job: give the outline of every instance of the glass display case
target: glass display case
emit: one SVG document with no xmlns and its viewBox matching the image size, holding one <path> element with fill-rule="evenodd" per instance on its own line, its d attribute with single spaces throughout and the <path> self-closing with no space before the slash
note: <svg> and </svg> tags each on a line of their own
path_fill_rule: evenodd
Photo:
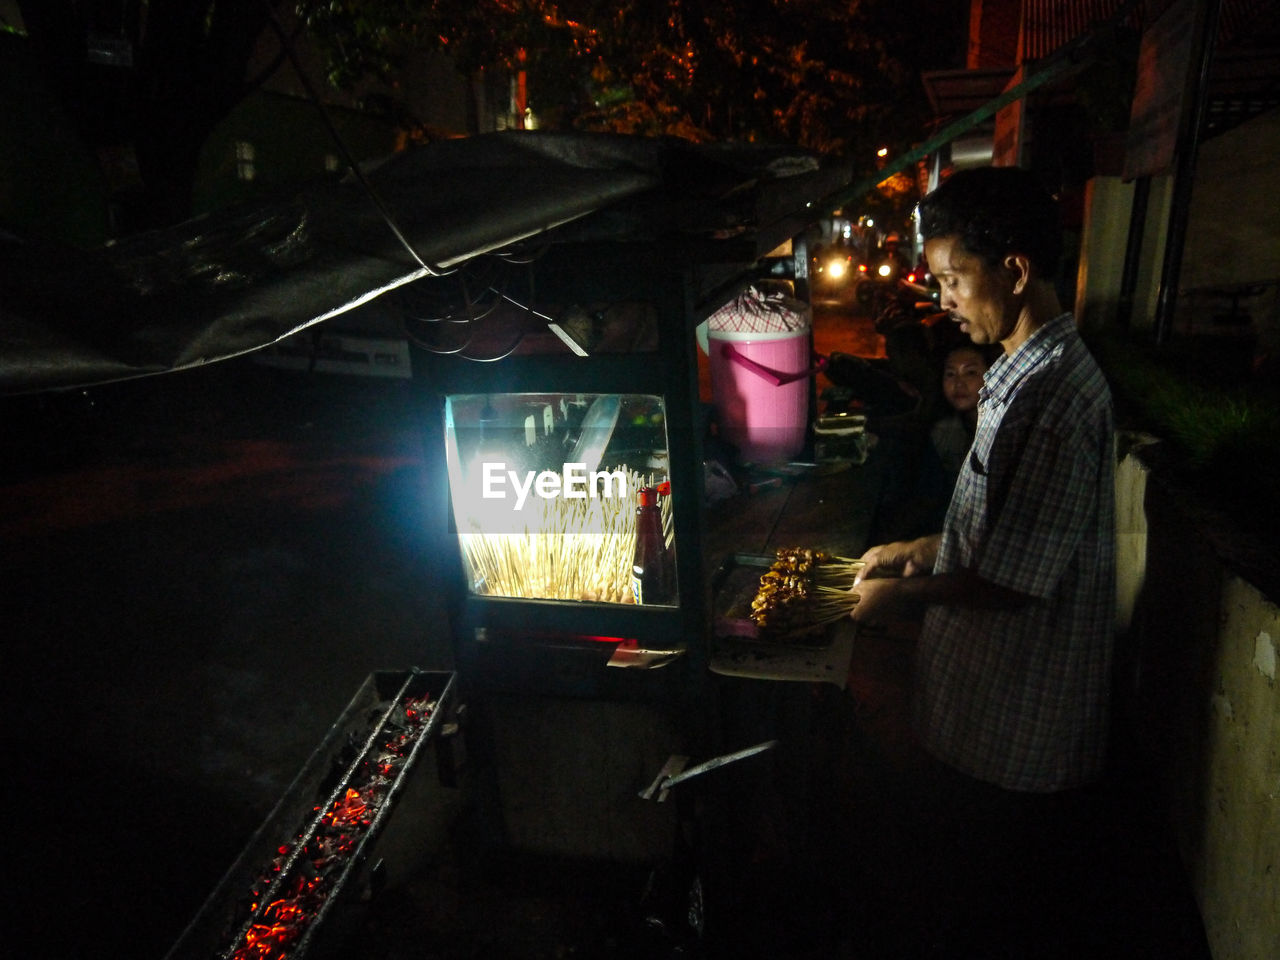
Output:
<svg viewBox="0 0 1280 960">
<path fill-rule="evenodd" d="M 661 395 L 641 393 L 520 392 L 451 394 L 444 398 L 445 450 L 453 521 L 468 591 L 476 596 L 614 604 L 678 605 L 666 406 Z"/>
</svg>

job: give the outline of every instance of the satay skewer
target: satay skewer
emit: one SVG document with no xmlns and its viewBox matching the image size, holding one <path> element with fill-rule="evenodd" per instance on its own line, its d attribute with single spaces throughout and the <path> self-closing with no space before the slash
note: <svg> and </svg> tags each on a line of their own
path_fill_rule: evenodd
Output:
<svg viewBox="0 0 1280 960">
<path fill-rule="evenodd" d="M 858 572 L 865 565 L 863 561 L 829 555 L 821 551 L 797 547 L 778 549 L 774 562 L 760 580 L 750 616 L 761 632 L 775 637 L 809 631 L 847 615 L 858 601 L 858 596 L 850 591 Z"/>
</svg>

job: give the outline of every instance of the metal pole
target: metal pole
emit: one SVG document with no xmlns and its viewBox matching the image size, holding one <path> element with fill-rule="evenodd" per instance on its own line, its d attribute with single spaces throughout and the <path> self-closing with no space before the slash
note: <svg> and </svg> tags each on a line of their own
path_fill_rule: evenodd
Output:
<svg viewBox="0 0 1280 960">
<path fill-rule="evenodd" d="M 1136 287 L 1150 191 L 1150 176 L 1142 176 L 1135 179 L 1131 208 L 1131 213 L 1117 309 L 1116 322 L 1120 328 L 1129 328 L 1131 321 Z"/>
<path fill-rule="evenodd" d="M 1181 270 L 1194 181 L 1199 136 L 1206 112 L 1210 77 L 1218 28 L 1221 0 L 1210 0 L 1204 11 L 1203 20 L 1195 40 L 1199 47 L 1199 68 L 1191 95 L 1192 110 L 1180 138 L 1175 171 L 1169 223 L 1155 318 L 1155 341 L 1158 346 L 1166 343 L 1170 335 L 1177 301 L 1177 289 Z"/>
</svg>

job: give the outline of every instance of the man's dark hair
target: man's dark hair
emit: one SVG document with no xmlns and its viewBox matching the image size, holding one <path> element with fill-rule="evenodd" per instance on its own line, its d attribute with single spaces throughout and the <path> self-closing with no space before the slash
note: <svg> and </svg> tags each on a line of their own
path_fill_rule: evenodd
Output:
<svg viewBox="0 0 1280 960">
<path fill-rule="evenodd" d="M 918 207 L 919 229 L 925 240 L 956 235 L 966 250 L 994 265 L 1011 253 L 1025 254 L 1042 276 L 1051 279 L 1056 270 L 1062 247 L 1062 226 L 1057 203 L 1031 172 L 1015 167 L 984 167 L 958 171 L 922 199 Z"/>
</svg>

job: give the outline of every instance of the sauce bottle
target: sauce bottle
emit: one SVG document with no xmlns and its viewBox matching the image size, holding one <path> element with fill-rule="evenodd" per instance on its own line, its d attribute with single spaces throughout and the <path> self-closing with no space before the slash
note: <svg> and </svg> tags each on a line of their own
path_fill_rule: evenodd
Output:
<svg viewBox="0 0 1280 960">
<path fill-rule="evenodd" d="M 670 482 L 664 481 L 656 486 L 644 486 L 639 489 L 636 517 L 636 537 L 632 581 L 633 600 L 638 604 L 670 604 L 674 591 L 674 572 L 664 536 L 659 498 L 670 493 Z"/>
</svg>

